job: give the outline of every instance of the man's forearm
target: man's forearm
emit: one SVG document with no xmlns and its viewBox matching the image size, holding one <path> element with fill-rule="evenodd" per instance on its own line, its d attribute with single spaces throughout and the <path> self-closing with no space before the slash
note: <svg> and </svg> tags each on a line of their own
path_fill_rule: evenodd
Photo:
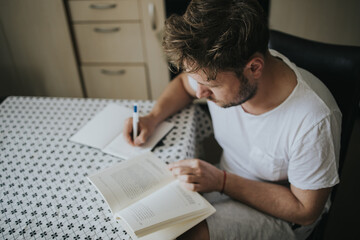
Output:
<svg viewBox="0 0 360 240">
<path fill-rule="evenodd" d="M 156 103 L 149 115 L 155 122 L 155 126 L 156 125 L 167 118 L 180 110 L 189 104 L 194 98 L 185 90 L 183 83 L 185 75 L 181 74 L 175 78 L 171 81 L 159 98 Z"/>
<path fill-rule="evenodd" d="M 246 179 L 233 174 L 229 174 L 226 183 L 225 193 L 231 197 L 270 215 L 280 218 L 284 220 L 302 225 L 307 225 L 313 223 L 320 215 L 331 190 L 330 188 L 315 190 L 305 190 L 295 189 L 293 186 L 289 188 L 279 185 L 271 183 L 255 181 Z"/>
</svg>

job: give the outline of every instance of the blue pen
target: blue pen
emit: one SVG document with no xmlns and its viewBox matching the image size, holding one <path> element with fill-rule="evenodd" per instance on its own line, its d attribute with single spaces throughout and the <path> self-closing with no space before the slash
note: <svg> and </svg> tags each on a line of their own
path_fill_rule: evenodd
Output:
<svg viewBox="0 0 360 240">
<path fill-rule="evenodd" d="M 133 109 L 133 141 L 134 141 L 138 134 L 138 120 L 139 122 L 138 108 L 137 104 L 134 104 Z"/>
</svg>

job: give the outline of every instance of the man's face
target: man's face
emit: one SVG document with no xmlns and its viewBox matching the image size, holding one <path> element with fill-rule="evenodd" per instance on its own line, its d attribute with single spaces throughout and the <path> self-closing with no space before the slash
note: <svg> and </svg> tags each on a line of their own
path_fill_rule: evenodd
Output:
<svg viewBox="0 0 360 240">
<path fill-rule="evenodd" d="M 197 81 L 198 84 L 196 94 L 197 98 L 205 98 L 215 103 L 219 106 L 225 108 L 239 105 L 245 102 L 253 97 L 256 93 L 257 89 L 257 83 L 252 83 L 243 75 L 239 77 L 233 72 L 224 72 L 218 73 L 216 79 L 208 81 L 206 76 L 201 70 L 199 72 L 188 74 Z"/>
</svg>

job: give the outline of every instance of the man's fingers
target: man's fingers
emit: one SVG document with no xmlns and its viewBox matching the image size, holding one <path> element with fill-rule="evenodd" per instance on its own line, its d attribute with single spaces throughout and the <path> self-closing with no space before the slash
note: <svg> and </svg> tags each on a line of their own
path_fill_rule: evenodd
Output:
<svg viewBox="0 0 360 240">
<path fill-rule="evenodd" d="M 198 182 L 198 177 L 194 175 L 179 175 L 178 178 L 181 182 L 192 183 L 198 183 L 197 180 Z"/>
<path fill-rule="evenodd" d="M 172 168 L 171 170 L 174 176 L 187 175 L 193 175 L 195 174 L 195 170 L 189 167 L 174 167 L 176 168 Z"/>
<path fill-rule="evenodd" d="M 133 132 L 132 131 L 132 118 L 129 118 L 125 120 L 124 127 L 124 132 L 129 133 Z"/>
<path fill-rule="evenodd" d="M 140 146 L 140 145 L 144 144 L 149 136 L 149 131 L 146 129 L 142 129 L 140 126 L 140 134 L 134 139 L 134 143 L 136 146 Z"/>
<path fill-rule="evenodd" d="M 195 168 L 193 169 L 199 168 L 200 164 L 200 160 L 198 159 L 184 159 L 186 160 L 182 160 L 175 162 L 171 163 L 169 166 L 170 169 L 175 168 L 182 167 L 186 167 Z"/>
<path fill-rule="evenodd" d="M 185 188 L 191 191 L 200 191 L 200 185 L 196 183 L 190 183 L 184 182 L 180 182 L 180 186 L 181 185 Z"/>
<path fill-rule="evenodd" d="M 125 139 L 129 144 L 134 145 L 134 143 L 132 137 L 132 118 L 127 118 L 129 119 L 126 119 L 124 124 L 123 135 L 125 138 Z"/>
</svg>

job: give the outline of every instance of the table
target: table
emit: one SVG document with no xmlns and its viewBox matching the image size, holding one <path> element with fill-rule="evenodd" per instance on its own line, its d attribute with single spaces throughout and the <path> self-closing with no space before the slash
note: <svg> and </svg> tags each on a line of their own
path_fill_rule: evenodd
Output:
<svg viewBox="0 0 360 240">
<path fill-rule="evenodd" d="M 60 98 L 32 97 L 8 97 L 0 106 L 0 210 L 1 214 L 0 223 L 0 238 L 5 239 L 131 239 L 128 235 L 114 219 L 106 203 L 96 189 L 87 179 L 89 175 L 123 160 L 103 153 L 99 150 L 67 141 L 77 130 L 110 102 L 130 107 L 136 102 L 141 106 L 140 114 L 147 114 L 155 103 L 150 101 Z M 208 116 L 199 106 L 191 105 L 168 119 L 175 123 L 176 127 L 164 138 L 161 145 L 155 148 L 154 153 L 165 162 L 170 162 L 186 158 L 194 158 L 199 152 L 198 143 L 212 132 L 211 122 Z"/>
</svg>

